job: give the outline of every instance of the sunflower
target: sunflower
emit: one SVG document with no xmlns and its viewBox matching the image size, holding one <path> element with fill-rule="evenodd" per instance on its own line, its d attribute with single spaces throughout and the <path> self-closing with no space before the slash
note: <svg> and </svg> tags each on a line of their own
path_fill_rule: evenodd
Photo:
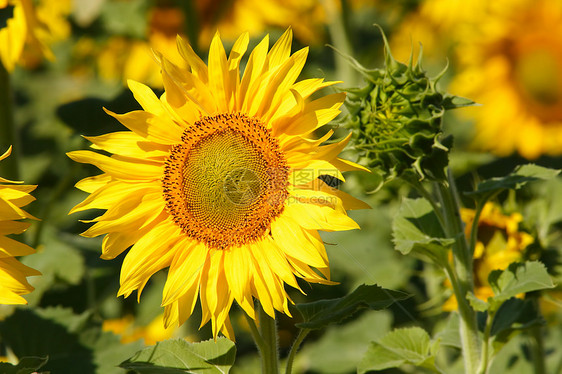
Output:
<svg viewBox="0 0 562 374">
<path fill-rule="evenodd" d="M 534 240 L 532 236 L 527 233 L 519 231 L 519 223 L 524 219 L 520 213 L 513 213 L 508 216 L 502 213 L 500 207 L 488 201 L 483 208 L 478 224 L 478 235 L 473 257 L 474 261 L 474 275 L 475 286 L 474 293 L 477 298 L 485 301 L 494 294 L 488 282 L 488 276 L 494 270 L 505 270 L 512 263 L 522 260 L 524 251 Z M 465 234 L 469 237 L 474 220 L 475 211 L 471 209 L 461 209 L 461 217 L 465 225 Z M 452 296 L 444 305 L 443 309 L 448 311 L 457 310 L 456 297 Z M 452 286 L 447 283 L 448 288 Z"/>
<path fill-rule="evenodd" d="M 118 295 L 128 296 L 136 289 L 139 296 L 150 277 L 160 269 L 169 268 L 162 301 L 165 326 L 184 321 L 192 314 L 197 298 L 201 301 L 202 326 L 211 320 L 214 337 L 220 331 L 232 338 L 229 311 L 234 300 L 250 317 L 255 318 L 254 299 L 258 299 L 267 314 L 274 318 L 275 309 L 289 315 L 289 298 L 284 284 L 300 289 L 297 278 L 312 282 L 330 284 L 328 258 L 318 230 L 346 230 L 359 228 L 344 209 L 365 208 L 365 204 L 326 184 L 320 176 L 330 176 L 343 180 L 342 171 L 359 170 L 359 166 L 337 157 L 350 138 L 322 146 L 332 132 L 316 140 L 313 133 L 338 115 L 346 94 L 337 93 L 310 100 L 312 94 L 335 83 L 312 78 L 295 83 L 305 63 L 308 47 L 291 54 L 292 32 L 289 28 L 268 52 L 268 35 L 252 50 L 241 80 L 238 67 L 250 41 L 247 32 L 237 39 L 228 57 L 217 32 L 211 43 L 207 66 L 184 40 L 178 37 L 178 50 L 189 69 L 179 67 L 159 54 L 165 92 L 159 99 L 147 86 L 129 80 L 129 88 L 143 109 L 120 115 L 106 111 L 130 130 L 88 138 L 95 148 L 114 154 L 110 157 L 91 151 L 76 151 L 68 154 L 74 161 L 96 165 L 104 173 L 79 181 L 76 187 L 91 194 L 70 213 L 92 208 L 107 209 L 83 235 L 89 237 L 106 234 L 102 246 L 102 259 L 113 259 L 132 245 L 123 262 Z"/>
<path fill-rule="evenodd" d="M 7 235 L 23 233 L 31 224 L 19 221 L 19 220 L 27 218 L 35 219 L 33 216 L 21 209 L 21 207 L 26 205 L 35 199 L 29 193 L 35 189 L 35 186 L 14 184 L 17 183 L 0 177 L 0 229 L 0 304 L 27 304 L 27 302 L 21 295 L 28 294 L 34 289 L 28 282 L 26 278 L 30 276 L 39 275 L 41 273 L 20 263 L 15 257 L 20 256 L 28 255 L 35 252 L 32 248 L 26 245 L 8 237 Z M 11 147 L 0 157 L 0 161 L 8 157 L 11 152 Z"/>
<path fill-rule="evenodd" d="M 502 156 L 517 152 L 526 158 L 533 159 L 545 154 L 562 155 L 562 2 L 543 0 L 518 0 L 514 2 L 502 0 L 488 3 L 481 11 L 480 21 L 470 24 L 471 33 L 465 33 L 466 37 L 459 41 L 458 48 L 460 72 L 454 80 L 451 90 L 483 104 L 480 109 L 464 112 L 476 121 L 475 147 L 490 150 Z"/>
</svg>

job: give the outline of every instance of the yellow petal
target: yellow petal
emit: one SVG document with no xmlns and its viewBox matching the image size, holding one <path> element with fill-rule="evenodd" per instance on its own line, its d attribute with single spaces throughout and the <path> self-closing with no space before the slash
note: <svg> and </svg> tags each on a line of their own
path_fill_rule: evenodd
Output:
<svg viewBox="0 0 562 374">
<path fill-rule="evenodd" d="M 35 253 L 35 250 L 29 246 L 25 244 L 12 239 L 5 236 L 0 236 L 0 257 L 19 256 L 23 256 Z"/>
<path fill-rule="evenodd" d="M 168 274 L 167 280 L 164 287 L 163 294 L 162 305 L 167 305 L 183 297 L 186 292 L 191 291 L 192 293 L 190 299 L 194 304 L 193 295 L 193 288 L 196 283 L 196 290 L 198 290 L 202 270 L 208 255 L 208 251 L 204 244 L 197 243 L 191 239 L 187 239 L 179 242 L 178 246 L 182 250 L 176 253 L 170 267 Z"/>
<path fill-rule="evenodd" d="M 147 86 L 141 83 L 137 82 L 133 80 L 127 80 L 128 86 L 137 102 L 141 105 L 144 110 L 157 116 L 165 115 L 165 112 L 161 102 L 151 89 Z"/>
<path fill-rule="evenodd" d="M 156 116 L 150 113 L 142 111 L 134 111 L 120 115 L 112 112 L 104 108 L 105 112 L 115 118 L 126 127 L 140 136 L 146 138 L 147 140 L 169 145 L 179 143 L 184 130 L 185 129 L 174 122 L 168 117 Z"/>
<path fill-rule="evenodd" d="M 203 84 L 207 84 L 208 80 L 208 69 L 206 65 L 193 50 L 189 43 L 184 40 L 178 35 L 177 38 L 177 44 L 178 50 L 180 54 L 190 66 L 192 70 L 192 72 Z"/>
<path fill-rule="evenodd" d="M 90 151 L 73 151 L 66 154 L 74 161 L 82 163 L 89 163 L 94 165 L 106 173 L 117 179 L 136 181 L 143 180 L 157 180 L 162 177 L 163 167 L 154 163 L 145 161 L 141 162 L 135 159 L 130 161 L 124 157 L 118 158 L 117 156 L 109 157 Z"/>
<path fill-rule="evenodd" d="M 255 114 L 261 117 L 267 122 L 269 122 L 269 118 L 273 115 L 281 103 L 281 100 L 299 76 L 304 66 L 308 53 L 308 47 L 305 47 L 294 54 L 281 66 L 276 74 L 268 83 L 265 90 L 261 96 L 260 94 L 261 100 L 254 101 L 260 105 Z M 250 114 L 254 114 L 253 105 L 250 109 Z"/>
<path fill-rule="evenodd" d="M 293 35 L 291 27 L 290 29 L 289 27 L 277 41 L 271 49 L 268 55 L 269 64 L 269 68 L 273 70 L 279 65 L 283 64 L 289 57 L 291 52 L 292 38 Z"/>
<path fill-rule="evenodd" d="M 260 82 L 259 78 L 261 78 L 265 65 L 269 41 L 269 35 L 266 35 L 262 41 L 257 45 L 251 53 L 242 78 L 239 90 L 239 95 L 238 105 L 242 112 L 247 112 L 252 99 L 256 98 L 252 94 Z"/>
<path fill-rule="evenodd" d="M 121 286 L 119 291 L 119 295 L 129 295 L 133 290 L 138 288 L 144 280 L 149 278 L 159 270 L 169 266 L 173 257 L 175 251 L 172 250 L 179 236 L 179 228 L 172 223 L 166 221 L 156 226 L 146 235 L 139 239 L 128 252 L 124 259 L 121 271 L 120 280 Z"/>
<path fill-rule="evenodd" d="M 285 211 L 288 217 L 292 218 L 294 220 L 302 227 L 306 229 L 313 230 L 339 231 L 355 229 L 359 229 L 359 226 L 350 218 L 344 213 L 335 210 L 327 206 L 320 206 L 309 204 L 294 203 L 286 206 Z"/>
<path fill-rule="evenodd" d="M 327 265 L 327 263 L 314 246 L 306 237 L 303 231 L 295 221 L 287 217 L 282 216 L 271 224 L 271 232 L 277 247 L 281 249 L 287 255 L 311 266 L 318 267 L 323 267 Z"/>
<path fill-rule="evenodd" d="M 229 88 L 227 61 L 226 54 L 218 33 L 217 31 L 212 41 L 209 52 L 209 68 L 211 72 L 209 76 L 209 87 L 215 98 L 217 105 L 217 110 L 224 113 L 228 111 L 228 100 L 229 102 L 231 92 Z"/>
<path fill-rule="evenodd" d="M 224 251 L 224 269 L 227 281 L 233 295 L 233 296 L 241 306 L 248 307 L 247 297 L 252 277 L 250 262 L 252 261 L 245 247 L 234 247 Z M 253 306 L 250 311 L 249 315 L 253 314 Z"/>
<path fill-rule="evenodd" d="M 284 132 L 290 135 L 306 134 L 311 132 L 326 124 L 336 117 L 342 112 L 339 109 L 345 100 L 345 93 L 338 93 L 329 95 L 323 97 L 306 104 L 304 112 L 294 120 L 284 124 Z"/>
<path fill-rule="evenodd" d="M 93 143 L 92 148 L 95 149 L 101 149 L 111 153 L 118 154 L 129 157 L 144 159 L 162 159 L 168 155 L 169 151 L 169 146 L 147 141 L 142 137 L 131 131 L 124 131 L 120 132 L 116 132 L 94 137 L 84 137 L 89 141 Z"/>
</svg>

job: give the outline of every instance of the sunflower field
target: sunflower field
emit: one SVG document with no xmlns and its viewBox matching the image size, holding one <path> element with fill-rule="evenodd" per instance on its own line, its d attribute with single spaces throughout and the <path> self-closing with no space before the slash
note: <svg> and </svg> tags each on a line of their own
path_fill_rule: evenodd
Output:
<svg viewBox="0 0 562 374">
<path fill-rule="evenodd" d="M 0 374 L 202 374 L 493 373 L 562 374 L 562 70 L 562 0 L 0 0 Z"/>
</svg>

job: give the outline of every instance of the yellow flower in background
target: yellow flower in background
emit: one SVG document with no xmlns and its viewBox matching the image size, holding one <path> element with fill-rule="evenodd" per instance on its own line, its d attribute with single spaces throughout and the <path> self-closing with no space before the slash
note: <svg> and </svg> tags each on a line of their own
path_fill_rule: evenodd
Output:
<svg viewBox="0 0 562 374">
<path fill-rule="evenodd" d="M 110 331 L 117 335 L 121 336 L 121 343 L 126 344 L 142 339 L 144 340 L 145 345 L 153 345 L 157 343 L 174 337 L 177 330 L 173 325 L 167 328 L 164 327 L 164 315 L 162 314 L 158 316 L 146 326 L 135 326 L 135 320 L 132 315 L 128 315 L 122 318 L 116 319 L 104 320 L 102 327 L 102 331 Z"/>
<path fill-rule="evenodd" d="M 250 37 L 261 35 L 272 27 L 284 29 L 290 25 L 294 29 L 295 37 L 305 44 L 317 44 L 325 41 L 325 26 L 333 21 L 334 13 L 342 11 L 340 0 L 264 0 L 260 1 L 248 0 L 199 0 L 194 3 L 198 13 L 200 25 L 199 45 L 207 45 L 214 33 L 218 30 L 224 39 L 233 40 L 242 32 L 249 32 Z M 351 11 L 375 5 L 376 1 L 370 0 L 348 0 Z"/>
<path fill-rule="evenodd" d="M 474 268 L 475 296 L 480 299 L 486 301 L 489 297 L 493 296 L 493 292 L 488 282 L 488 276 L 492 270 L 505 270 L 511 263 L 522 260 L 523 251 L 535 240 L 527 233 L 519 231 L 519 224 L 523 218 L 520 213 L 513 213 L 507 216 L 502 213 L 500 207 L 488 201 L 483 209 L 478 224 L 478 235 L 474 253 Z M 461 209 L 461 217 L 465 225 L 465 234 L 469 238 L 474 218 L 475 211 L 471 209 Z M 444 304 L 443 309 L 448 311 L 457 310 L 457 303 L 454 295 Z"/>
<path fill-rule="evenodd" d="M 468 25 L 478 18 L 480 14 L 479 9 L 482 5 L 483 0 L 466 1 L 462 0 L 424 0 L 417 10 L 407 15 L 394 32 L 391 39 L 391 49 L 394 57 L 398 60 L 404 62 L 408 61 L 414 48 L 413 58 L 417 59 L 417 50 L 421 43 L 424 53 L 424 61 L 434 61 L 440 66 L 444 64 L 452 46 L 455 42 L 463 37 Z"/>
<path fill-rule="evenodd" d="M 460 95 L 469 97 L 484 106 L 463 112 L 476 120 L 475 147 L 491 151 L 501 156 L 516 152 L 531 160 L 543 154 L 562 155 L 562 3 L 558 1 L 541 0 L 489 1 L 478 22 L 473 24 L 471 36 L 459 41 L 458 51 L 460 63 L 460 73 L 455 77 L 451 90 Z"/>
<path fill-rule="evenodd" d="M 28 283 L 27 277 L 41 274 L 37 271 L 20 263 L 15 257 L 28 255 L 35 252 L 32 248 L 7 236 L 24 232 L 30 225 L 29 223 L 18 221 L 25 218 L 36 219 L 20 208 L 35 200 L 29 193 L 34 190 L 36 186 L 24 185 L 0 177 L 0 213 L 0 304 L 27 304 L 26 300 L 20 296 L 32 292 L 34 288 Z M 0 157 L 0 161 L 8 157 L 11 152 L 11 147 Z"/>
<path fill-rule="evenodd" d="M 37 19 L 40 25 L 36 33 L 38 38 L 43 45 L 49 46 L 57 42 L 69 38 L 71 34 L 71 27 L 68 18 L 72 10 L 72 0 L 59 0 L 55 1 L 41 0 L 37 3 L 36 10 Z M 48 48 L 46 52 L 37 48 L 24 48 L 20 63 L 24 67 L 30 69 L 37 67 L 43 60 L 43 56 L 47 57 L 51 61 L 54 57 Z"/>
<path fill-rule="evenodd" d="M 51 60 L 55 57 L 48 46 L 55 41 L 67 38 L 70 34 L 70 26 L 66 19 L 71 9 L 71 0 L 49 1 L 43 0 L 35 7 L 31 0 L 0 0 L 0 10 L 8 16 L 5 27 L 0 29 L 0 59 L 6 70 L 12 71 L 17 63 L 27 67 L 36 67 L 44 57 Z"/>
<path fill-rule="evenodd" d="M 270 27 L 279 27 L 283 29 L 292 24 L 297 37 L 306 43 L 313 43 L 322 40 L 323 26 L 327 17 L 320 1 L 314 0 L 264 0 L 260 1 L 246 0 L 221 0 L 217 1 L 211 0 L 199 0 L 194 3 L 199 15 L 200 25 L 200 34 L 199 41 L 200 45 L 207 45 L 217 28 L 225 39 L 234 40 L 240 33 L 248 31 L 251 37 L 261 35 Z"/>
<path fill-rule="evenodd" d="M 187 66 L 179 54 L 176 47 L 176 35 L 181 34 L 184 27 L 184 17 L 180 8 L 174 7 L 155 7 L 150 10 L 147 40 L 133 40 L 129 38 L 117 36 L 111 37 L 101 51 L 93 53 L 97 56 L 97 62 L 99 74 L 102 79 L 117 81 L 130 79 L 141 82 L 155 88 L 162 88 L 162 81 L 160 73 L 160 68 L 152 52 L 154 50 L 159 52 L 176 65 L 186 68 Z"/>
<path fill-rule="evenodd" d="M 235 300 L 250 317 L 255 318 L 254 298 L 259 300 L 266 313 L 274 318 L 274 309 L 289 315 L 286 284 L 300 290 L 296 277 L 311 282 L 330 284 L 328 258 L 318 230 L 339 231 L 359 228 L 347 215 L 345 209 L 364 208 L 365 204 L 323 182 L 318 176 L 327 175 L 344 180 L 341 171 L 361 169 L 357 165 L 337 157 L 349 139 L 322 146 L 332 132 L 317 140 L 312 133 L 337 116 L 346 94 L 336 93 L 311 100 L 312 94 L 335 83 L 312 78 L 295 83 L 304 65 L 309 48 L 304 48 L 291 55 L 292 32 L 288 29 L 269 51 L 268 34 L 252 51 L 241 80 L 239 65 L 249 43 L 248 32 L 239 37 L 227 56 L 218 34 L 212 39 L 207 66 L 183 39 L 178 38 L 178 51 L 189 68 L 183 68 L 160 56 L 165 93 L 159 98 L 145 85 L 130 80 L 129 87 L 144 110 L 120 115 L 107 111 L 130 130 L 89 138 L 94 148 L 113 153 L 111 157 L 89 151 L 76 151 L 68 154 L 74 161 L 96 165 L 104 173 L 79 181 L 77 187 L 91 194 L 70 213 L 93 208 L 106 210 L 83 235 L 89 237 L 104 235 L 101 258 L 111 260 L 130 247 L 122 266 L 119 295 L 129 296 L 136 289 L 139 296 L 151 276 L 159 270 L 169 267 L 163 298 L 165 326 L 183 322 L 191 315 L 198 297 L 202 303 L 202 326 L 211 320 L 214 337 L 220 331 L 232 338 L 229 310 Z"/>
</svg>

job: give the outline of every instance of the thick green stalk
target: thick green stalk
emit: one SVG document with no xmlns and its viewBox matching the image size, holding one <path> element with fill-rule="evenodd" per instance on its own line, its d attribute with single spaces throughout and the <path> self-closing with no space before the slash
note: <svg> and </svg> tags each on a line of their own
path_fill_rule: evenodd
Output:
<svg viewBox="0 0 562 374">
<path fill-rule="evenodd" d="M 262 360 L 262 374 L 279 374 L 279 361 L 278 356 L 277 333 L 277 328 L 275 319 L 270 317 L 264 310 L 260 303 L 259 310 L 259 324 L 262 340 L 263 338 L 264 345 L 263 349 L 260 351 Z"/>
<path fill-rule="evenodd" d="M 460 318 L 460 333 L 466 374 L 471 374 L 476 373 L 479 367 L 481 344 L 478 334 L 476 318 L 476 313 L 469 304 L 466 295 L 469 291 L 473 292 L 474 287 L 473 278 L 472 254 L 470 252 L 464 232 L 463 224 L 460 215 L 458 203 L 454 195 L 454 181 L 449 177 L 449 183 L 438 183 L 438 191 L 442 204 L 445 225 L 444 229 L 448 237 L 455 238 L 455 243 L 452 250 L 453 251 L 454 267 L 447 269 L 447 273 L 453 286 L 453 290 L 457 301 Z"/>
<path fill-rule="evenodd" d="M 489 310 L 488 313 L 485 330 L 484 332 L 482 353 L 479 370 L 478 371 L 479 374 L 487 374 L 489 365 L 490 364 L 489 359 L 490 354 L 489 351 L 490 346 L 491 330 L 495 315 L 495 311 Z"/>
<path fill-rule="evenodd" d="M 17 135 L 14 124 L 13 111 L 13 98 L 10 83 L 10 76 L 4 66 L 0 63 L 0 154 L 4 153 L 10 146 L 13 146 L 12 153 L 10 157 L 0 162 L 0 176 L 8 179 L 17 180 L 19 179 L 18 161 L 19 145 L 17 141 Z"/>
<path fill-rule="evenodd" d="M 248 314 L 244 313 L 244 315 L 246 318 L 249 325 L 252 337 L 257 346 L 260 353 L 266 349 L 265 347 L 265 343 L 255 323 L 255 322 Z"/>
<path fill-rule="evenodd" d="M 332 43 L 337 50 L 347 56 L 353 56 L 353 50 L 349 39 L 345 20 L 347 5 L 345 0 L 339 0 L 340 6 L 338 7 L 335 0 L 323 0 L 322 2 L 329 21 L 327 24 Z M 355 71 L 349 62 L 339 53 L 335 53 L 335 59 L 336 75 L 338 79 L 343 81 L 346 85 L 351 86 L 355 84 L 356 76 Z"/>
<path fill-rule="evenodd" d="M 531 328 L 531 335 L 533 338 L 532 347 L 533 359 L 535 374 L 546 374 L 545 359 L 545 354 L 544 345 L 541 326 L 535 326 Z"/>
</svg>

